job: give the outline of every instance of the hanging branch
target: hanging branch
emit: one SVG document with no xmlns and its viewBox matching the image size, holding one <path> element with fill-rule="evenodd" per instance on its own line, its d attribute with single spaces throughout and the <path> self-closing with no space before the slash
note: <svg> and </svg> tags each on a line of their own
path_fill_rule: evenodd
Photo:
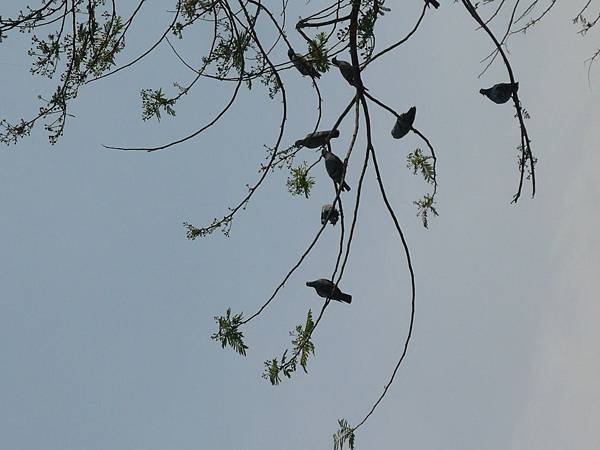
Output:
<svg viewBox="0 0 600 450">
<path fill-rule="evenodd" d="M 532 197 L 534 197 L 536 192 L 535 165 L 538 159 L 533 156 L 530 144 L 530 140 L 524 120 L 524 113 L 516 90 L 512 96 L 520 129 L 520 135 L 521 143 L 518 148 L 520 155 L 518 162 L 519 171 L 520 173 L 518 187 L 517 191 L 513 197 L 512 203 L 516 203 L 519 199 L 521 195 L 524 180 L 526 176 L 526 171 L 529 171 L 527 178 L 531 180 L 532 192 Z M 509 77 L 511 83 L 516 83 L 512 67 L 500 43 L 483 20 L 481 18 L 474 7 L 469 0 L 461 0 L 461 1 L 469 13 L 486 33 L 494 43 L 505 64 Z"/>
</svg>

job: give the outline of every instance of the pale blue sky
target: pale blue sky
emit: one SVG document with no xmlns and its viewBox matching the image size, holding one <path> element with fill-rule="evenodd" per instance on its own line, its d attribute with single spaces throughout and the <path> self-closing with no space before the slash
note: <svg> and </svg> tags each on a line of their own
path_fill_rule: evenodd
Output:
<svg viewBox="0 0 600 450">
<path fill-rule="evenodd" d="M 291 198 L 285 189 L 286 173 L 276 173 L 234 223 L 230 239 L 217 235 L 193 242 L 186 241 L 182 221 L 206 224 L 243 196 L 245 183 L 254 182 L 266 145 L 275 141 L 280 101 L 264 102 L 261 87 L 243 95 L 219 127 L 184 145 L 152 154 L 106 151 L 100 145 L 160 144 L 200 127 L 223 105 L 230 90 L 207 81 L 177 108 L 177 118 L 145 123 L 140 120 L 139 90 L 190 78 L 165 47 L 139 66 L 81 91 L 63 139 L 51 149 L 42 130 L 0 154 L 0 449 L 15 450 L 164 450 L 169 449 L 292 450 L 329 448 L 338 417 L 359 421 L 381 391 L 400 352 L 408 322 L 410 293 L 404 258 L 369 170 L 353 252 L 342 285 L 353 297 L 352 306 L 332 304 L 315 336 L 316 354 L 308 370 L 274 388 L 260 378 L 264 360 L 280 354 L 289 342 L 288 331 L 322 303 L 303 282 L 330 274 L 338 235 L 330 229 L 300 271 L 290 280 L 278 301 L 246 331 L 250 354 L 244 359 L 210 341 L 215 317 L 228 307 L 251 314 L 269 295 L 318 229 L 321 204 L 331 200 L 331 186 L 322 167 L 315 171 L 318 181 L 310 200 Z M 533 118 L 527 123 L 538 158 L 538 196 L 533 201 L 525 194 L 517 206 L 509 205 L 515 187 L 518 132 L 510 105 L 495 106 L 477 92 L 506 77 L 500 65 L 478 81 L 479 61 L 491 47 L 459 5 L 445 5 L 429 15 L 416 37 L 383 62 L 375 62 L 364 75 L 371 92 L 401 111 L 417 105 L 416 126 L 432 139 L 438 154 L 440 216 L 424 231 L 411 202 L 425 192 L 425 186 L 405 168 L 405 156 L 421 144 L 414 135 L 397 142 L 389 137 L 393 119 L 372 107 L 376 149 L 390 195 L 410 242 L 417 278 L 417 319 L 410 354 L 386 400 L 357 436 L 358 448 L 431 450 L 532 449 L 600 449 L 599 418 L 597 302 L 599 257 L 598 224 L 598 81 L 593 71 L 591 91 L 583 62 L 593 50 L 592 41 L 579 38 L 569 19 L 577 12 L 564 2 L 530 34 L 514 38 L 510 55 L 521 87 L 520 97 Z M 51 86 L 27 76 L 22 44 L 11 38 L 0 46 L 0 115 L 15 118 L 36 110 L 35 96 Z M 308 80 L 289 70 L 285 75 L 291 108 L 286 144 L 302 136 L 312 127 L 315 102 Z M 325 125 L 333 122 L 352 92 L 333 71 L 322 78 Z M 385 15 L 378 43 L 392 42 L 413 24 L 422 5 Z M 156 21 L 164 7 L 150 4 L 135 32 L 149 41 L 160 32 Z M 361 158 L 358 152 L 350 164 L 350 185 L 356 187 Z M 351 123 L 345 123 L 336 151 L 344 153 Z M 127 43 L 132 55 L 146 43 L 132 38 Z"/>
</svg>

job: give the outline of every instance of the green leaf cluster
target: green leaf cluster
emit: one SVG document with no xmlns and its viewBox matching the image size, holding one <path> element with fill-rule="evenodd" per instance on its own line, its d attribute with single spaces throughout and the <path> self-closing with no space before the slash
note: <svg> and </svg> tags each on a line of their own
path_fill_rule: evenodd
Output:
<svg viewBox="0 0 600 450">
<path fill-rule="evenodd" d="M 154 117 L 160 122 L 161 117 L 161 110 L 164 110 L 169 116 L 175 116 L 176 113 L 173 107 L 176 103 L 175 99 L 165 97 L 161 88 L 156 90 L 148 89 L 141 89 L 142 107 L 142 119 L 146 121 Z"/>
<path fill-rule="evenodd" d="M 308 49 L 308 59 L 313 66 L 320 72 L 324 73 L 328 71 L 330 67 L 326 45 L 327 41 L 327 34 L 323 32 L 320 32 L 316 34 L 314 39 L 309 42 Z"/>
<path fill-rule="evenodd" d="M 218 230 L 219 230 L 228 238 L 231 230 L 232 222 L 232 217 L 228 215 L 220 219 L 215 218 L 211 224 L 207 226 L 202 228 L 198 228 L 188 222 L 184 222 L 183 225 L 187 230 L 186 235 L 187 239 L 194 240 L 199 237 L 202 238 L 207 236 Z"/>
<path fill-rule="evenodd" d="M 310 338 L 315 325 L 313 320 L 312 311 L 309 309 L 305 323 L 297 325 L 294 331 L 289 334 L 293 337 L 292 344 L 293 345 L 292 356 L 288 359 L 288 350 L 285 350 L 280 359 L 274 358 L 264 362 L 265 368 L 262 377 L 270 381 L 271 385 L 278 385 L 281 381 L 281 374 L 287 378 L 291 378 L 292 374 L 296 371 L 298 362 L 306 374 L 309 355 L 314 353 L 315 347 Z"/>
<path fill-rule="evenodd" d="M 414 152 L 410 153 L 407 158 L 407 167 L 411 169 L 414 176 L 419 172 L 427 183 L 432 184 L 435 182 L 436 173 L 432 162 L 433 157 L 424 155 L 421 149 L 417 148 Z"/>
<path fill-rule="evenodd" d="M 304 326 L 300 325 L 296 325 L 295 331 L 289 333 L 293 337 L 292 344 L 294 348 L 294 354 L 298 354 L 300 358 L 300 364 L 306 374 L 308 369 L 306 369 L 309 355 L 314 353 L 315 348 L 314 344 L 310 339 L 314 327 L 314 323 L 311 310 L 309 309 Z"/>
<path fill-rule="evenodd" d="M 315 183 L 314 177 L 309 176 L 309 168 L 306 162 L 304 162 L 296 167 L 292 167 L 291 171 L 286 183 L 288 191 L 294 196 L 304 195 L 305 198 L 309 198 L 311 190 Z"/>
<path fill-rule="evenodd" d="M 343 450 L 346 441 L 350 450 L 354 450 L 355 438 L 354 429 L 350 427 L 346 419 L 339 419 L 338 422 L 339 428 L 333 436 L 334 446 L 334 450 Z"/>
<path fill-rule="evenodd" d="M 430 213 L 434 216 L 438 216 L 439 215 L 436 209 L 433 205 L 435 204 L 434 199 L 432 194 L 425 194 L 421 200 L 416 201 L 412 202 L 417 206 L 417 215 L 422 221 L 424 227 L 428 228 Z"/>
<path fill-rule="evenodd" d="M 124 36 L 126 27 L 121 17 L 116 14 L 114 10 L 110 12 L 104 9 L 106 0 L 73 1 L 72 22 L 69 33 L 64 20 L 58 30 L 49 32 L 43 37 L 34 34 L 31 39 L 31 48 L 27 51 L 32 60 L 31 74 L 52 79 L 61 71 L 58 85 L 48 99 L 38 95 L 42 103 L 34 117 L 28 120 L 22 119 L 13 124 L 4 119 L 0 121 L 0 143 L 13 144 L 29 133 L 38 120 L 47 120 L 44 127 L 48 134 L 50 143 L 55 144 L 64 132 L 69 102 L 77 97 L 80 87 L 91 79 L 103 75 L 114 66 L 116 55 L 125 47 Z M 30 32 L 44 25 L 56 22 L 52 17 L 63 9 L 51 4 L 59 2 L 47 2 L 46 6 L 37 12 L 28 7 L 26 11 L 21 11 L 16 19 L 0 19 L 0 24 L 10 29 L 14 28 L 22 32 Z"/>
<path fill-rule="evenodd" d="M 235 351 L 241 355 L 246 357 L 246 351 L 248 348 L 243 341 L 243 333 L 238 329 L 244 319 L 242 313 L 231 316 L 231 308 L 228 308 L 225 316 L 215 316 L 214 318 L 219 327 L 218 331 L 211 335 L 212 339 L 220 342 L 223 349 L 228 345 Z"/>
</svg>

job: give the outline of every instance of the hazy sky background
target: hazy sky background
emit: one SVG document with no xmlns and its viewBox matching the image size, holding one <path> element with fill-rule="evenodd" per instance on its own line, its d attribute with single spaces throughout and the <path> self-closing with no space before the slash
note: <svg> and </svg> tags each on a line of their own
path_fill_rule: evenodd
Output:
<svg viewBox="0 0 600 450">
<path fill-rule="evenodd" d="M 184 145 L 151 154 L 102 150 L 101 145 L 150 145 L 164 143 L 200 127 L 224 105 L 231 88 L 206 81 L 178 106 L 176 119 L 142 123 L 139 90 L 191 79 L 166 46 L 135 68 L 81 90 L 63 139 L 52 149 L 41 131 L 0 152 L 0 449 L 29 450 L 303 449 L 328 448 L 339 417 L 358 422 L 380 394 L 401 351 L 408 325 L 410 294 L 406 262 L 370 171 L 364 190 L 359 227 L 342 287 L 353 295 L 353 305 L 332 304 L 315 335 L 316 353 L 308 370 L 274 388 L 260 377 L 264 361 L 280 354 L 289 343 L 288 331 L 322 303 L 304 281 L 330 275 L 339 231 L 331 228 L 270 309 L 245 331 L 250 352 L 245 359 L 211 341 L 215 317 L 228 308 L 250 314 L 265 301 L 318 229 L 321 205 L 333 197 L 323 166 L 316 169 L 317 182 L 310 200 L 291 198 L 285 188 L 286 172 L 275 172 L 248 208 L 237 217 L 229 239 L 219 235 L 193 242 L 186 241 L 182 221 L 205 225 L 242 197 L 245 183 L 256 181 L 266 145 L 275 142 L 281 101 L 265 101 L 262 87 L 245 92 L 219 126 Z M 372 106 L 376 150 L 392 203 L 397 209 L 412 251 L 417 279 L 417 319 L 409 356 L 386 400 L 357 435 L 358 448 L 431 450 L 532 449 L 600 449 L 598 293 L 600 190 L 597 179 L 600 108 L 598 97 L 600 79 L 593 70 L 590 89 L 583 61 L 594 51 L 595 37 L 580 38 L 570 20 L 581 5 L 562 2 L 537 28 L 512 40 L 510 56 L 520 84 L 520 97 L 533 118 L 527 122 L 538 162 L 538 195 L 531 201 L 527 190 L 517 206 L 509 205 L 517 183 L 515 147 L 519 138 L 511 105 L 494 105 L 477 92 L 507 78 L 501 64 L 477 80 L 490 43 L 459 5 L 447 4 L 429 13 L 415 38 L 364 72 L 370 91 L 401 112 L 417 105 L 416 126 L 430 138 L 439 153 L 439 215 L 425 231 L 412 204 L 427 188 L 405 168 L 406 155 L 422 144 L 413 134 L 398 142 L 389 136 L 394 120 Z M 35 94 L 48 92 L 54 85 L 28 76 L 27 41 L 11 37 L 0 45 L 0 117 L 16 118 L 36 112 Z M 312 129 L 316 103 L 309 80 L 287 70 L 290 111 L 286 145 Z M 161 2 L 151 2 L 131 31 L 127 54 L 135 55 L 157 37 L 168 20 Z M 381 22 L 378 46 L 395 41 L 413 26 L 422 5 L 416 0 L 414 6 L 396 7 Z M 323 76 L 324 128 L 332 123 L 353 93 L 334 71 Z M 358 151 L 350 164 L 349 184 L 356 189 L 362 158 Z M 333 150 L 344 154 L 352 125 L 348 119 Z M 182 51 L 192 59 L 203 36 L 191 34 Z M 3 2 L 2 16 L 16 10 L 22 2 Z M 301 49 L 301 39 L 291 32 L 291 41 Z"/>
</svg>

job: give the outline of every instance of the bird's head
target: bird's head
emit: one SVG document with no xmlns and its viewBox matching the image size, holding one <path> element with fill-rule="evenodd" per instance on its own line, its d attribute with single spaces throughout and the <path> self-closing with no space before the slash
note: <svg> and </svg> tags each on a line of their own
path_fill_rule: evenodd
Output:
<svg viewBox="0 0 600 450">
<path fill-rule="evenodd" d="M 302 147 L 304 142 L 303 140 L 297 140 L 294 145 L 297 147 Z"/>
<path fill-rule="evenodd" d="M 339 62 L 336 57 L 333 57 L 331 61 L 332 64 L 336 66 L 340 65 L 339 64 Z"/>
<path fill-rule="evenodd" d="M 308 281 L 307 283 L 306 281 L 306 286 L 311 287 L 315 287 L 316 283 L 316 281 Z"/>
<path fill-rule="evenodd" d="M 480 89 L 480 94 L 485 95 L 486 95 L 487 89 Z"/>
<path fill-rule="evenodd" d="M 321 152 L 322 157 L 327 157 L 325 156 L 329 153 L 326 147 L 322 147 Z"/>
<path fill-rule="evenodd" d="M 295 54 L 294 50 L 290 48 L 288 51 L 288 56 L 289 58 L 293 58 L 295 55 Z"/>
</svg>

